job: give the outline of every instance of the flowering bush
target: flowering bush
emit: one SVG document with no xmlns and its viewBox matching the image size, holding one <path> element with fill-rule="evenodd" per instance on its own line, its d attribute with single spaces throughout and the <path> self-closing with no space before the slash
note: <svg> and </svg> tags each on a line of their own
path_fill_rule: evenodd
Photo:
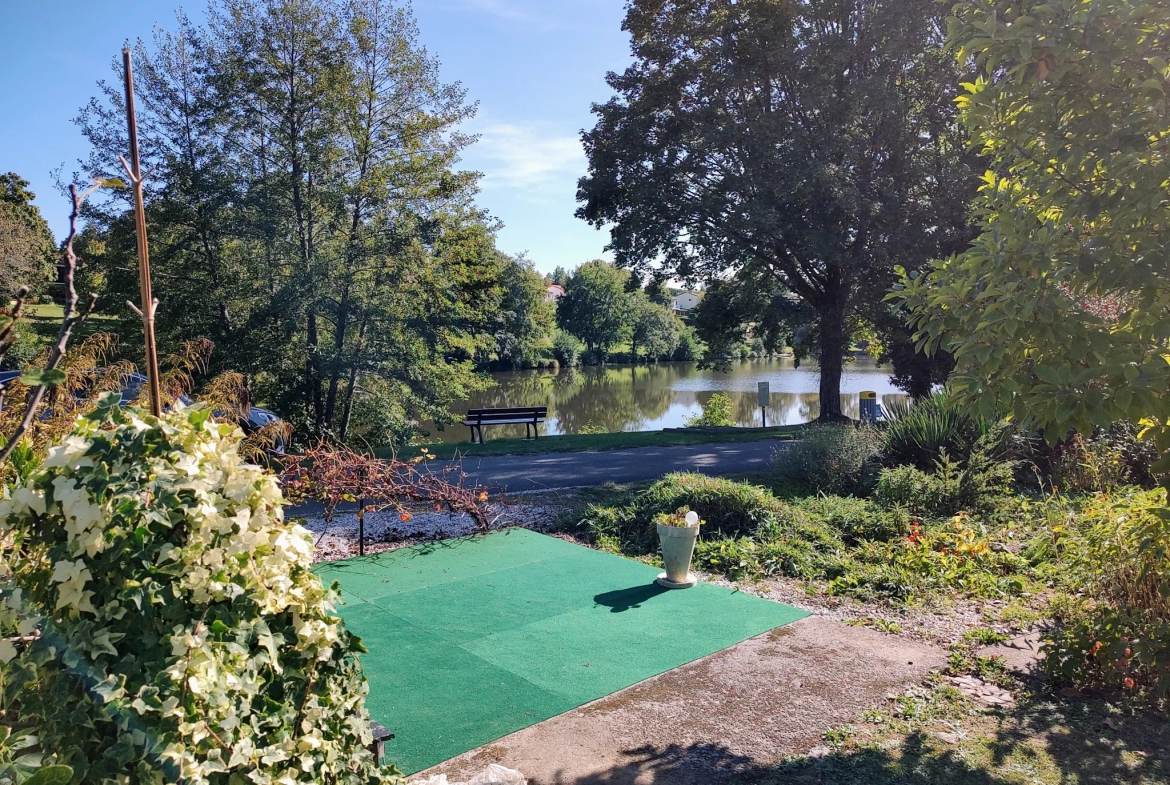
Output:
<svg viewBox="0 0 1170 785">
<path fill-rule="evenodd" d="M 335 615 L 336 587 L 327 590 L 310 570 L 313 549 L 306 531 L 283 520 L 281 492 L 273 476 L 240 458 L 238 430 L 211 420 L 207 409 L 180 409 L 159 419 L 117 404 L 117 394 L 103 398 L 31 475 L 0 502 L 6 579 L 1 622 L 8 637 L 0 642 L 6 725 L 37 741 L 29 751 L 41 763 L 73 766 L 74 781 L 136 783 L 346 783 L 399 781 L 393 769 L 379 769 L 367 747 L 371 739 L 364 701 L 366 687 L 356 655 L 364 649 Z"/>
</svg>

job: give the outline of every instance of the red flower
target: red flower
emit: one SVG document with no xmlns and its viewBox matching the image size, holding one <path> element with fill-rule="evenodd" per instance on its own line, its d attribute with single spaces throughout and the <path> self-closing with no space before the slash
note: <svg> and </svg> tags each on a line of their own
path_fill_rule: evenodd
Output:
<svg viewBox="0 0 1170 785">
<path fill-rule="evenodd" d="M 1130 677 L 1126 677 L 1123 681 L 1125 688 L 1129 689 L 1133 689 L 1135 685 L 1134 679 Z"/>
</svg>

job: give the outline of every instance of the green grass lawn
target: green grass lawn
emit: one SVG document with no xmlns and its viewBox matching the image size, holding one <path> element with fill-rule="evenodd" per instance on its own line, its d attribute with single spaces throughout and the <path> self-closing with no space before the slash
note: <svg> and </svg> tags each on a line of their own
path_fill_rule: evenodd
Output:
<svg viewBox="0 0 1170 785">
<path fill-rule="evenodd" d="M 21 321 L 27 324 L 40 342 L 47 344 L 54 343 L 59 331 L 64 307 L 55 303 L 39 303 L 27 306 Z M 74 335 L 85 337 L 94 333 L 112 329 L 117 326 L 115 317 L 94 312 L 83 324 L 74 329 Z"/>
<path fill-rule="evenodd" d="M 489 440 L 483 444 L 467 442 L 452 444 L 443 443 L 427 445 L 426 449 L 438 459 L 451 459 L 457 456 L 489 456 L 613 450 L 642 447 L 741 442 L 795 437 L 803 426 L 785 426 L 768 429 L 745 429 L 741 432 L 670 432 L 658 431 L 546 436 L 536 440 L 508 439 Z M 398 451 L 399 457 L 410 457 L 422 451 L 422 447 L 410 447 Z M 383 448 L 375 452 L 380 457 L 388 457 L 392 452 L 392 448 Z"/>
</svg>

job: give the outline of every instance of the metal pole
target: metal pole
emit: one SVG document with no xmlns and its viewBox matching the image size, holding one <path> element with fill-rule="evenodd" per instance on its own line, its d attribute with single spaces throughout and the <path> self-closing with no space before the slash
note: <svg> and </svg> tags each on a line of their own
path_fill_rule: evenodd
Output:
<svg viewBox="0 0 1170 785">
<path fill-rule="evenodd" d="M 150 409 L 154 416 L 161 415 L 161 396 L 154 326 L 154 317 L 157 303 L 152 296 L 143 189 L 138 142 L 131 59 L 131 50 L 127 46 L 123 51 L 125 97 L 130 149 L 130 164 L 128 168 L 134 192 L 140 286 L 141 308 L 139 312 L 143 320 L 146 362 Z"/>
<path fill-rule="evenodd" d="M 764 428 L 767 428 L 766 407 L 761 407 L 762 419 Z"/>
</svg>

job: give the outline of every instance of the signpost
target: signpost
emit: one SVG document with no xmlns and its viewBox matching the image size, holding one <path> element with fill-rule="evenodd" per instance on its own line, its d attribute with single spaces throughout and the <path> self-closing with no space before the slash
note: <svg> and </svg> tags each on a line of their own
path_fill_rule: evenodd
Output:
<svg viewBox="0 0 1170 785">
<path fill-rule="evenodd" d="M 770 404 L 770 383 L 765 381 L 758 383 L 758 390 L 759 404 L 761 408 L 762 414 L 763 427 L 767 427 L 766 411 Z"/>
</svg>

